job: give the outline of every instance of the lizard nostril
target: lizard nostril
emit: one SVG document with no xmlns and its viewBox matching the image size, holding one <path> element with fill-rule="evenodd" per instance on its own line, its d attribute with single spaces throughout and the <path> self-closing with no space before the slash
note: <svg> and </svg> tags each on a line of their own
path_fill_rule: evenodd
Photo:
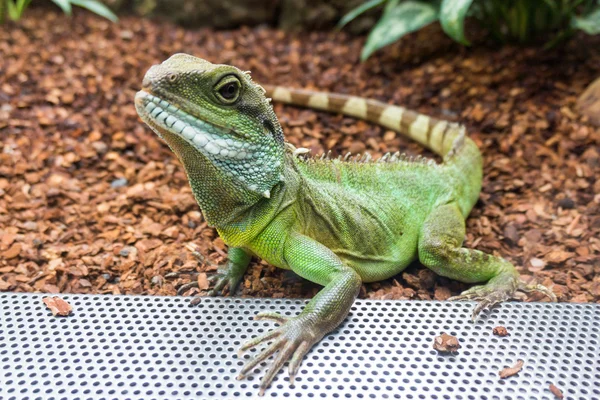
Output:
<svg viewBox="0 0 600 400">
<path fill-rule="evenodd" d="M 177 81 L 178 77 L 179 76 L 175 73 L 171 73 L 167 75 L 167 80 L 171 83 L 173 83 Z"/>
<path fill-rule="evenodd" d="M 154 65 L 149 68 L 144 77 L 142 83 L 142 88 L 146 90 L 152 90 L 153 86 L 156 82 L 156 78 L 161 75 L 160 74 L 160 69 L 158 65 Z"/>
</svg>

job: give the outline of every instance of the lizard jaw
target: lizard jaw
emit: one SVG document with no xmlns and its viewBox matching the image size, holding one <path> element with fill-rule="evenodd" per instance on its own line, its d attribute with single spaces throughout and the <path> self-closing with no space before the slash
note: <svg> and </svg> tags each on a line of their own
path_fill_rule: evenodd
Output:
<svg viewBox="0 0 600 400">
<path fill-rule="evenodd" d="M 204 154 L 209 158 L 217 158 L 223 160 L 244 160 L 251 154 L 243 149 L 249 144 L 225 136 L 231 136 L 227 130 L 207 123 L 189 114 L 168 102 L 145 91 L 142 90 L 136 93 L 135 100 L 136 109 L 141 118 L 163 139 L 167 135 L 172 134 L 182 138 L 196 149 Z"/>
</svg>

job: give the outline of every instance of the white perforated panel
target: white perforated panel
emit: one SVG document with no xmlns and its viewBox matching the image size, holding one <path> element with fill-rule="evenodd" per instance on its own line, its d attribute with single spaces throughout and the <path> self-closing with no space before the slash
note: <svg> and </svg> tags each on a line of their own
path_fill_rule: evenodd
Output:
<svg viewBox="0 0 600 400">
<path fill-rule="evenodd" d="M 316 346 L 306 357 L 293 387 L 289 386 L 287 371 L 280 372 L 264 398 L 328 399 L 555 399 L 548 389 L 550 382 L 560 388 L 568 399 L 600 399 L 600 305 L 589 304 L 506 303 L 475 323 L 469 322 L 473 303 L 358 300 L 342 326 Z M 128 296 L 61 295 L 75 309 L 70 317 L 54 317 L 42 302 L 42 295 L 0 293 L 0 399 L 219 399 L 258 398 L 258 382 L 265 369 L 265 363 L 242 382 L 234 379 L 244 362 L 235 353 L 242 342 L 271 328 L 270 322 L 255 322 L 250 318 L 259 311 L 271 310 L 294 316 L 305 304 L 305 300 L 206 298 L 196 307 L 189 307 L 189 298 Z M 463 346 L 456 355 L 439 355 L 432 347 L 433 338 L 443 332 L 457 336 Z M 515 363 L 519 358 L 525 361 L 524 369 L 516 376 L 503 380 L 498 378 L 498 371 Z M 491 329 L 498 325 L 507 327 L 511 335 L 503 338 L 494 336 Z"/>
</svg>

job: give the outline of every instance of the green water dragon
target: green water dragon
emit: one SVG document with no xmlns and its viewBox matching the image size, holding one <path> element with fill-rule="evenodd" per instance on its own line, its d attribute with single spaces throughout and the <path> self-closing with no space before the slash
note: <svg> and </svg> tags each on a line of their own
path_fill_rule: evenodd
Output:
<svg viewBox="0 0 600 400">
<path fill-rule="evenodd" d="M 253 82 L 249 74 L 233 66 L 216 64 L 185 54 L 175 54 L 164 62 L 149 69 L 135 98 L 136 109 L 143 121 L 167 143 L 183 165 L 193 192 L 207 222 L 216 229 L 228 247 L 228 262 L 215 276 L 213 293 L 219 294 L 227 286 L 232 293 L 240 281 L 252 257 L 257 256 L 278 267 L 287 269 L 323 287 L 298 316 L 286 317 L 273 312 L 260 313 L 254 318 L 277 322 L 280 326 L 243 344 L 240 350 L 244 351 L 265 342 L 273 342 L 245 364 L 240 373 L 240 380 L 262 361 L 277 353 L 260 384 L 261 396 L 287 360 L 292 384 L 303 358 L 311 348 L 345 319 L 363 282 L 374 282 L 395 276 L 416 260 L 440 275 L 463 282 L 484 284 L 469 289 L 453 299 L 479 301 L 473 312 L 473 318 L 483 310 L 512 297 L 516 291 L 541 291 L 556 301 L 555 294 L 544 286 L 522 282 L 514 266 L 504 259 L 462 246 L 465 234 L 465 219 L 478 199 L 482 182 L 482 157 L 476 143 L 467 137 L 463 126 L 417 113 L 401 107 L 355 96 L 259 85 Z M 442 157 L 443 163 L 388 154 L 377 160 L 368 157 L 312 158 L 306 152 L 285 142 L 282 129 L 271 105 L 271 100 L 347 115 L 379 124 L 415 140 Z"/>
</svg>

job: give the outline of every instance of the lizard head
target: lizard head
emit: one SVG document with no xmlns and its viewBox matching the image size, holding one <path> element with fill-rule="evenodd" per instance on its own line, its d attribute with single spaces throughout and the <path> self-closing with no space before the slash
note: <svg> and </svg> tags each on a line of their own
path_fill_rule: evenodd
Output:
<svg viewBox="0 0 600 400">
<path fill-rule="evenodd" d="M 247 192 L 240 195 L 251 198 L 269 197 L 271 188 L 279 181 L 283 167 L 284 145 L 282 129 L 262 88 L 251 80 L 250 75 L 230 65 L 219 65 L 185 54 L 175 54 L 162 63 L 151 67 L 143 79 L 142 90 L 137 93 L 135 99 L 136 109 L 142 120 L 164 139 L 183 164 L 194 190 L 204 185 L 196 180 L 228 183 L 237 189 L 242 188 Z"/>
</svg>

